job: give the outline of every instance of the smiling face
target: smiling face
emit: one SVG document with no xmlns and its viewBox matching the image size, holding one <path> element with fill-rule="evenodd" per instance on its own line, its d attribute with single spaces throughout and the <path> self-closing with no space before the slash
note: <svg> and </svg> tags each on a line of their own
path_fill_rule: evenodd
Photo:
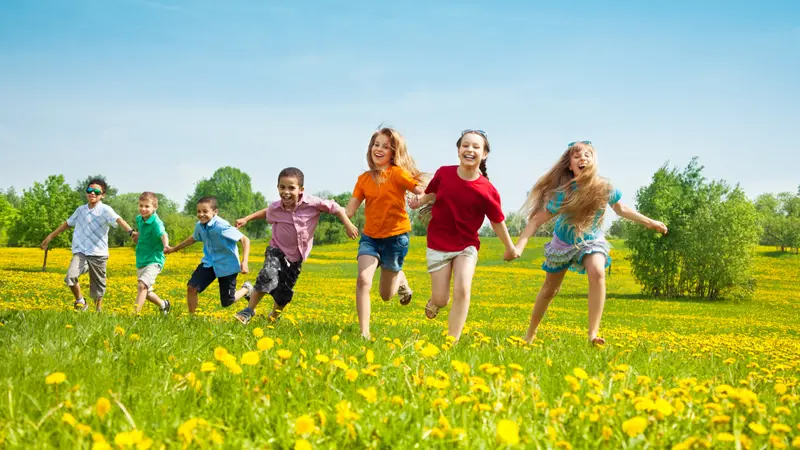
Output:
<svg viewBox="0 0 800 450">
<path fill-rule="evenodd" d="M 579 176 L 586 168 L 594 164 L 595 158 L 593 150 L 589 147 L 584 145 L 575 145 L 571 151 L 569 168 L 575 177 Z"/>
<path fill-rule="evenodd" d="M 282 206 L 286 209 L 291 209 L 295 208 L 300 196 L 304 190 L 304 188 L 296 177 L 288 176 L 280 177 L 278 185 L 278 191 L 281 198 Z"/>
<path fill-rule="evenodd" d="M 370 156 L 374 165 L 379 169 L 383 170 L 388 167 L 391 163 L 394 152 L 392 149 L 391 141 L 391 137 L 383 133 L 378 133 L 370 149 Z"/>
<path fill-rule="evenodd" d="M 213 208 L 211 204 L 206 202 L 202 202 L 197 204 L 197 217 L 200 223 L 207 224 L 213 217 L 217 215 L 218 211 L 217 209 Z"/>
<path fill-rule="evenodd" d="M 151 200 L 145 199 L 139 201 L 139 212 L 143 219 L 146 220 L 154 213 L 157 208 Z"/>
<path fill-rule="evenodd" d="M 93 208 L 97 203 L 101 201 L 105 194 L 101 186 L 97 184 L 90 184 L 87 189 L 86 197 L 90 208 Z M 101 192 L 99 195 L 97 191 Z"/>
<path fill-rule="evenodd" d="M 475 133 L 468 133 L 462 136 L 458 150 L 458 154 L 461 166 L 470 169 L 478 168 L 480 166 L 480 162 L 488 156 L 485 150 L 485 142 L 482 136 Z"/>
</svg>

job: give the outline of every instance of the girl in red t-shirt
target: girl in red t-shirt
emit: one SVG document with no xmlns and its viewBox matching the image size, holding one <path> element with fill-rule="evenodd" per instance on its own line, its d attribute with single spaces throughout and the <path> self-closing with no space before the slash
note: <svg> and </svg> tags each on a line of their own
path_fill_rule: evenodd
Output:
<svg viewBox="0 0 800 450">
<path fill-rule="evenodd" d="M 505 259 L 509 260 L 520 256 L 514 246 L 505 223 L 499 193 L 487 178 L 486 161 L 490 148 L 486 133 L 480 130 L 465 130 L 456 143 L 460 164 L 456 166 L 444 166 L 439 168 L 425 190 L 425 195 L 411 199 L 409 207 L 416 208 L 435 200 L 431 209 L 431 217 L 427 233 L 427 263 L 432 285 L 432 295 L 425 308 L 426 316 L 431 319 L 436 317 L 440 309 L 448 304 L 450 297 L 450 281 L 453 277 L 453 304 L 449 315 L 448 334 L 458 341 L 464 326 L 469 308 L 471 288 L 480 246 L 478 232 L 487 216 L 495 232 L 506 247 Z"/>
</svg>

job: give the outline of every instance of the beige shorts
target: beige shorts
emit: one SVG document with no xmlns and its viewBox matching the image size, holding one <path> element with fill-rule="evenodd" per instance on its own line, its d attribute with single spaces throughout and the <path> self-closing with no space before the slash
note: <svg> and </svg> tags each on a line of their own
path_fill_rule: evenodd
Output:
<svg viewBox="0 0 800 450">
<path fill-rule="evenodd" d="M 445 267 L 453 261 L 457 256 L 466 256 L 474 259 L 477 264 L 478 257 L 478 251 L 475 246 L 470 246 L 460 251 L 452 252 L 446 252 L 430 249 L 432 248 L 427 248 L 426 252 L 427 262 L 427 269 L 428 273 L 437 271 Z"/>
<path fill-rule="evenodd" d="M 161 265 L 157 264 L 151 264 L 137 269 L 137 277 L 138 281 L 143 282 L 148 289 L 148 292 L 153 292 L 156 278 L 158 276 L 162 269 Z"/>
<path fill-rule="evenodd" d="M 90 280 L 90 297 L 96 300 L 102 298 L 106 290 L 106 269 L 108 256 L 87 256 L 82 253 L 74 253 L 65 277 L 65 283 L 69 286 L 74 286 L 79 284 L 79 277 L 88 272 Z"/>
</svg>

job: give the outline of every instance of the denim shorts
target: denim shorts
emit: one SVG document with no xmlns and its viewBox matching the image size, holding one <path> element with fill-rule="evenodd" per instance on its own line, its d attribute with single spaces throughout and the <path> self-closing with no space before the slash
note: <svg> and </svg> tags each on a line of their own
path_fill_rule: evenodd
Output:
<svg viewBox="0 0 800 450">
<path fill-rule="evenodd" d="M 409 244 L 409 233 L 405 233 L 398 235 L 385 238 L 376 239 L 363 234 L 360 239 L 358 252 L 358 256 L 365 255 L 375 256 L 383 269 L 394 272 L 399 272 L 402 270 L 404 259 L 408 252 Z"/>
</svg>

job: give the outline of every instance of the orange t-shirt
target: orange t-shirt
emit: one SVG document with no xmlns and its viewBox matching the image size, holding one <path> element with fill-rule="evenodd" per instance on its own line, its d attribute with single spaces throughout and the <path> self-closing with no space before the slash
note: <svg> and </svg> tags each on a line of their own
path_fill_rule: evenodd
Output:
<svg viewBox="0 0 800 450">
<path fill-rule="evenodd" d="M 399 235 L 411 231 L 411 225 L 406 209 L 405 192 L 413 189 L 419 184 L 407 170 L 397 166 L 392 166 L 382 174 L 383 183 L 376 183 L 373 178 L 372 173 L 368 171 L 359 176 L 352 195 L 360 200 L 365 201 L 365 226 L 363 232 L 367 236 L 378 239 Z"/>
</svg>

